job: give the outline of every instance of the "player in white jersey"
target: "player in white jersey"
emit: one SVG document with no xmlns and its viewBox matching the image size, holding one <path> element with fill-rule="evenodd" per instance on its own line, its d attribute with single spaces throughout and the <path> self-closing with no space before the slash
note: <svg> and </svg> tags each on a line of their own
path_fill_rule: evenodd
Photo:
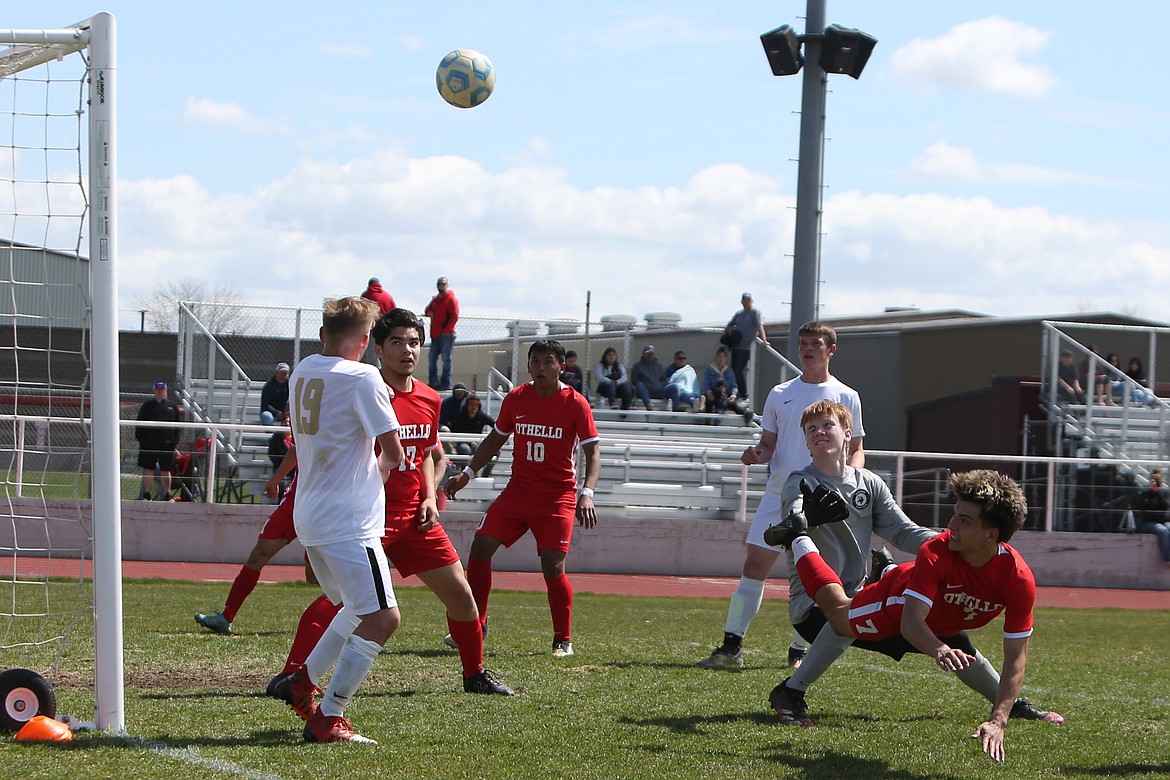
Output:
<svg viewBox="0 0 1170 780">
<path fill-rule="evenodd" d="M 854 420 L 853 437 L 849 444 L 849 465 L 864 468 L 865 457 L 862 442 L 864 430 L 861 420 L 861 402 L 858 393 L 829 374 L 829 362 L 837 350 L 836 331 L 826 323 L 810 322 L 799 327 L 798 339 L 802 376 L 773 388 L 768 395 L 762 415 L 762 432 L 759 444 L 746 449 L 741 458 L 745 465 L 768 463 L 770 473 L 765 493 L 756 511 L 746 542 L 746 555 L 740 582 L 732 596 L 726 621 L 723 643 L 697 665 L 704 668 L 738 668 L 743 666 L 742 643 L 747 630 L 762 605 L 765 583 L 779 556 L 779 551 L 767 545 L 763 538 L 764 530 L 782 519 L 782 489 L 790 473 L 807 465 L 811 461 L 799 421 L 804 409 L 820 399 L 838 402 L 849 408 Z M 790 663 L 797 666 L 803 656 L 803 643 L 797 635 L 789 652 Z M 840 648 L 825 662 L 814 656 L 817 664 L 824 663 L 825 670 L 842 652 Z M 800 586 L 793 570 L 789 578 Z M 868 537 L 859 543 L 868 549 Z M 799 622 L 793 613 L 792 624 Z"/>
<path fill-rule="evenodd" d="M 302 359 L 290 379 L 292 423 L 297 440 L 298 490 L 294 513 L 294 525 L 324 593 L 335 603 L 345 604 L 306 661 L 304 669 L 278 681 L 276 694 L 305 718 L 304 737 L 307 742 L 373 742 L 354 732 L 343 711 L 401 620 L 381 539 L 385 529 L 385 482 L 402 458 L 397 419 L 379 371 L 359 361 L 367 346 L 378 305 L 358 297 L 325 300 L 321 332 L 322 353 Z M 317 681 L 333 666 L 334 671 L 319 707 L 316 703 Z M 381 452 L 375 457 L 375 440 Z"/>
</svg>

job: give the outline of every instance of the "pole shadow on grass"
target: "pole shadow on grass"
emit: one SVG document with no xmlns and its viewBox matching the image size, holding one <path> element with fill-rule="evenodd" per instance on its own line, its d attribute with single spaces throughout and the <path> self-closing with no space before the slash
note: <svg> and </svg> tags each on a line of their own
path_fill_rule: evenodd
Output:
<svg viewBox="0 0 1170 780">
<path fill-rule="evenodd" d="M 883 760 L 863 758 L 856 755 L 827 751 L 815 757 L 798 756 L 779 748 L 774 748 L 767 751 L 771 759 L 786 766 L 802 770 L 796 778 L 822 778 L 836 780 L 968 780 L 964 776 L 944 773 L 937 770 L 921 773 L 893 768 Z"/>
<path fill-rule="evenodd" d="M 1132 777 L 1153 776 L 1162 777 L 1170 775 L 1170 761 L 1159 764 L 1140 764 L 1136 763 L 1116 764 L 1108 764 L 1091 767 L 1076 765 L 1064 766 L 1061 771 L 1070 774 L 1077 774 L 1096 775 L 1110 777 Z"/>
</svg>

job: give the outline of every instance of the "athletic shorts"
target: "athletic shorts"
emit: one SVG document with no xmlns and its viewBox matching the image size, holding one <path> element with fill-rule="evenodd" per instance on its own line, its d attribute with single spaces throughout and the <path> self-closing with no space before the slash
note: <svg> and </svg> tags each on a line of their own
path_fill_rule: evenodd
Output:
<svg viewBox="0 0 1170 780">
<path fill-rule="evenodd" d="M 770 488 L 775 481 L 776 490 L 766 489 L 757 507 L 745 543 L 763 548 L 776 553 L 781 552 L 778 548 L 768 545 L 764 540 L 764 533 L 769 526 L 781 522 L 783 509 L 781 496 L 779 490 L 784 484 L 783 480 L 775 479 L 770 476 L 768 484 Z"/>
<path fill-rule="evenodd" d="M 489 507 L 475 535 L 487 535 L 499 540 L 508 548 L 530 529 L 533 534 L 538 552 L 545 549 L 555 549 L 567 553 L 569 549 L 575 520 L 576 492 L 569 491 L 559 496 L 537 496 L 524 495 L 508 486 Z"/>
<path fill-rule="evenodd" d="M 391 564 L 404 578 L 460 562 L 460 558 L 441 524 L 437 524 L 427 531 L 418 530 L 416 517 L 413 513 L 410 517 L 388 518 L 386 534 L 382 539 L 382 545 Z"/>
<path fill-rule="evenodd" d="M 346 541 L 306 547 L 306 554 L 321 587 L 327 597 L 335 604 L 346 604 L 356 615 L 363 616 L 398 605 L 392 586 L 389 567 L 380 539 Z"/>
<path fill-rule="evenodd" d="M 139 467 L 145 470 L 153 470 L 157 464 L 160 471 L 173 473 L 175 469 L 175 452 L 173 449 L 164 451 L 144 450 L 140 450 L 138 456 L 137 462 Z"/>
<path fill-rule="evenodd" d="M 881 653 L 899 662 L 907 654 L 920 652 L 899 632 L 897 635 L 874 641 L 855 639 L 852 646 L 856 648 Z M 793 626 L 804 640 L 812 644 L 823 627 L 827 624 L 827 620 L 819 607 L 814 606 L 803 621 Z M 977 651 L 966 631 L 953 636 L 940 638 L 945 644 L 973 656 Z"/>
<path fill-rule="evenodd" d="M 260 539 L 284 539 L 290 542 L 296 539 L 297 535 L 294 525 L 293 516 L 296 482 L 294 481 L 276 508 L 271 514 L 258 535 Z"/>
</svg>

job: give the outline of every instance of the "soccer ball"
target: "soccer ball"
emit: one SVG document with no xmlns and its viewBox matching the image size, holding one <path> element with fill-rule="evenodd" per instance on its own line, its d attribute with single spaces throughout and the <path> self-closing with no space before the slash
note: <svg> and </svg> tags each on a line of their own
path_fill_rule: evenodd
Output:
<svg viewBox="0 0 1170 780">
<path fill-rule="evenodd" d="M 441 60 L 436 73 L 436 85 L 439 93 L 447 103 L 460 108 L 472 108 L 481 104 L 491 95 L 495 85 L 496 75 L 491 61 L 488 57 L 473 49 L 462 48 L 452 51 Z"/>
</svg>

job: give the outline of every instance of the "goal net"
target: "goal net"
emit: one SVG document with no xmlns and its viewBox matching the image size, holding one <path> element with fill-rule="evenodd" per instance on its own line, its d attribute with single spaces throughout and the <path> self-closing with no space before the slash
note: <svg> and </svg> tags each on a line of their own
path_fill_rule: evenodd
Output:
<svg viewBox="0 0 1170 780">
<path fill-rule="evenodd" d="M 25 668 L 41 674 L 56 690 L 59 711 L 87 717 L 90 706 L 100 729 L 123 730 L 116 259 L 114 20 L 106 13 L 87 20 L 65 28 L 34 30 L 0 29 L 0 669 Z"/>
</svg>

